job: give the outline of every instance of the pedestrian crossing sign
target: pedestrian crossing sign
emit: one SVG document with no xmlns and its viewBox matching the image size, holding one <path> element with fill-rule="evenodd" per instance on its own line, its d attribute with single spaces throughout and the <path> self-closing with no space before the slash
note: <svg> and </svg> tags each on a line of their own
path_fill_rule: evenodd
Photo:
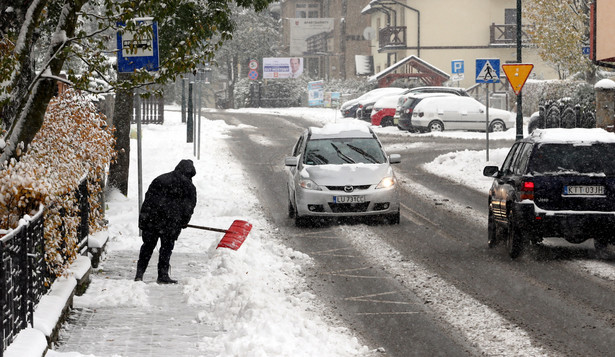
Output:
<svg viewBox="0 0 615 357">
<path fill-rule="evenodd" d="M 500 76 L 500 59 L 476 59 L 476 83 L 500 83 L 499 75 Z"/>
</svg>

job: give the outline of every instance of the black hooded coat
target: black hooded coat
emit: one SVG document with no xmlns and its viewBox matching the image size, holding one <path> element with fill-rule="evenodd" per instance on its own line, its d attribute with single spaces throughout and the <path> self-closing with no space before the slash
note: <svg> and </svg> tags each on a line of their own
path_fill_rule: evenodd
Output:
<svg viewBox="0 0 615 357">
<path fill-rule="evenodd" d="M 196 188 L 192 182 L 192 178 L 196 173 L 192 160 L 181 160 L 173 171 L 163 174 L 154 179 L 147 190 L 144 201 L 142 205 L 139 217 L 139 228 L 142 230 L 160 233 L 171 232 L 177 232 L 186 227 L 190 220 L 196 205 Z"/>
</svg>

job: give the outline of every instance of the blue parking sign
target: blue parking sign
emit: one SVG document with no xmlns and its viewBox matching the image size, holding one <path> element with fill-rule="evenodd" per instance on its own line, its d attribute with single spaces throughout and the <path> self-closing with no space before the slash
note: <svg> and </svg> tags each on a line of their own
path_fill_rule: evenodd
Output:
<svg viewBox="0 0 615 357">
<path fill-rule="evenodd" d="M 451 62 L 451 66 L 452 68 L 451 73 L 456 74 L 460 74 L 464 73 L 464 61 L 462 60 L 454 60 Z"/>
</svg>

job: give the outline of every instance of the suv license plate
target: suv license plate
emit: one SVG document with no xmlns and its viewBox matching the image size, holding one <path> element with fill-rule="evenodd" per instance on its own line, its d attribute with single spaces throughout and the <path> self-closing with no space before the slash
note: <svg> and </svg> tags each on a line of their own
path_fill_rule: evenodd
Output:
<svg viewBox="0 0 615 357">
<path fill-rule="evenodd" d="M 578 185 L 574 186 L 565 186 L 564 191 L 564 195 L 605 195 L 605 187 L 596 185 L 592 186 L 588 185 Z"/>
<path fill-rule="evenodd" d="M 334 203 L 361 203 L 365 202 L 365 196 L 359 196 L 353 195 L 355 196 L 333 196 L 333 199 Z"/>
</svg>

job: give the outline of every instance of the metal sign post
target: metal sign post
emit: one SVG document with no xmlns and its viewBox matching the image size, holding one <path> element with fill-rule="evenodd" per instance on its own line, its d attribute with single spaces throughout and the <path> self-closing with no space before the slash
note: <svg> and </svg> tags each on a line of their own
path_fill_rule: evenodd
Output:
<svg viewBox="0 0 615 357">
<path fill-rule="evenodd" d="M 476 83 L 487 83 L 486 90 L 486 161 L 489 161 L 489 92 L 489 87 L 488 87 L 490 83 L 500 83 L 500 59 L 476 59 Z"/>
<path fill-rule="evenodd" d="M 141 104 L 140 89 L 136 89 L 136 110 L 137 134 L 137 139 L 138 173 L 138 195 L 139 213 L 140 211 L 141 204 L 143 201 L 143 195 L 142 172 L 142 144 L 141 125 L 142 121 Z M 139 230 L 139 235 L 141 235 L 141 230 Z"/>
<path fill-rule="evenodd" d="M 145 69 L 149 71 L 158 71 L 159 67 L 158 23 L 151 17 L 134 18 L 133 20 L 141 30 L 135 32 L 126 30 L 122 31 L 118 31 L 116 39 L 117 43 L 117 68 L 119 73 L 131 73 L 139 69 Z M 143 194 L 142 173 L 142 148 L 141 125 L 141 104 L 140 91 L 137 89 L 136 107 L 137 135 L 138 177 L 138 212 L 140 212 Z M 119 27 L 125 27 L 125 23 L 118 23 Z M 141 235 L 141 229 L 138 234 Z"/>
</svg>

